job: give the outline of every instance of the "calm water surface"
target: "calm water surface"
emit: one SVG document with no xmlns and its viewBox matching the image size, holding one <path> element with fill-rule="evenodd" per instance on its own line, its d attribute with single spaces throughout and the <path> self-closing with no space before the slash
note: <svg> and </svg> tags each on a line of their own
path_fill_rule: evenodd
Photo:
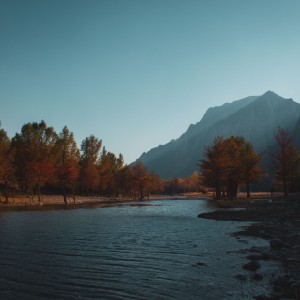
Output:
<svg viewBox="0 0 300 300">
<path fill-rule="evenodd" d="M 169 200 L 148 202 L 149 206 L 132 206 L 126 205 L 108 208 L 82 209 L 34 212 L 0 212 L 0 299 L 249 299 L 253 296 L 265 292 L 269 287 L 268 273 L 276 266 L 269 263 L 264 263 L 260 272 L 265 279 L 259 283 L 249 280 L 243 284 L 233 277 L 239 273 L 249 274 L 240 267 L 246 262 L 245 255 L 229 252 L 254 246 L 263 246 L 267 243 L 260 239 L 252 240 L 244 238 L 238 240 L 229 234 L 245 224 L 234 222 L 219 222 L 197 218 L 198 213 L 209 210 L 206 201 L 186 200 L 169 201 Z"/>
</svg>

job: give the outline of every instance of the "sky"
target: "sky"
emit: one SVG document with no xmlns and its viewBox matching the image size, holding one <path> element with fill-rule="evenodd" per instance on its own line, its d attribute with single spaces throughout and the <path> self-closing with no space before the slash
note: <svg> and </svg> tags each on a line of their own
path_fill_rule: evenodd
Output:
<svg viewBox="0 0 300 300">
<path fill-rule="evenodd" d="M 271 90 L 285 98 L 291 98 L 300 103 L 300 0 L 294 0 L 106 0 L 0 0 L 0 124 L 12 138 L 25 123 L 44 121 L 59 133 L 65 125 L 73 132 L 79 147 L 83 139 L 92 134 L 101 139 L 107 150 L 117 154 L 122 153 L 127 164 L 133 162 L 144 152 L 178 137 L 186 131 L 189 125 L 199 122 L 208 108 Z"/>
</svg>

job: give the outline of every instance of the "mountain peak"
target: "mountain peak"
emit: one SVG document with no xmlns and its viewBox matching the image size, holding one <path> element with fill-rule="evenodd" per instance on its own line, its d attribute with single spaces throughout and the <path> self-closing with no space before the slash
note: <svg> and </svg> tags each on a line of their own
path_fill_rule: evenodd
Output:
<svg viewBox="0 0 300 300">
<path fill-rule="evenodd" d="M 286 99 L 280 96 L 274 92 L 270 90 L 269 90 L 259 97 L 259 99 L 263 99 L 270 100 L 279 99 L 284 100 Z"/>
<path fill-rule="evenodd" d="M 260 96 L 252 96 L 216 107 L 208 109 L 201 120 L 194 125 L 190 125 L 187 131 L 174 141 L 168 143 L 152 149 L 140 157 L 141 161 L 148 167 L 148 169 L 155 172 L 164 178 L 181 177 L 189 176 L 192 172 L 196 170 L 196 164 L 202 157 L 203 153 L 203 149 L 211 143 L 215 137 L 220 136 L 227 137 L 232 135 L 243 136 L 253 145 L 256 151 L 263 152 L 272 144 L 274 138 L 272 133 L 279 127 L 285 128 L 293 130 L 300 119 L 300 104 L 292 101 L 291 99 L 285 99 L 272 91 L 268 91 Z"/>
<path fill-rule="evenodd" d="M 270 90 L 269 90 L 262 95 L 263 96 L 280 96 L 274 92 Z"/>
</svg>

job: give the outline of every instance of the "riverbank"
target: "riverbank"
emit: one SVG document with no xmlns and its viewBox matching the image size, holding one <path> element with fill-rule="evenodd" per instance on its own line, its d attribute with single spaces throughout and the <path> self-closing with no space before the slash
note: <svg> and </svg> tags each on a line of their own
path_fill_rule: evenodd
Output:
<svg viewBox="0 0 300 300">
<path fill-rule="evenodd" d="M 8 204 L 2 200 L 0 204 L 0 211 L 35 211 L 58 210 L 64 210 L 86 208 L 109 207 L 139 201 L 135 199 L 125 198 L 94 197 L 77 196 L 67 198 L 67 203 L 65 203 L 62 196 L 53 196 L 43 195 L 39 202 L 37 196 L 32 197 L 20 197 L 10 198 Z"/>
<path fill-rule="evenodd" d="M 238 239 L 242 236 L 260 237 L 269 241 L 269 246 L 266 248 L 254 248 L 242 250 L 249 260 L 249 264 L 240 267 L 249 270 L 249 278 L 260 280 L 262 279 L 259 273 L 260 264 L 259 260 L 275 260 L 281 263 L 282 269 L 273 275 L 273 289 L 269 296 L 260 296 L 256 299 L 300 299 L 300 199 L 299 195 L 292 195 L 287 199 L 277 197 L 270 199 L 265 199 L 254 201 L 249 204 L 236 207 L 246 207 L 241 209 L 222 209 L 207 213 L 199 214 L 198 217 L 222 221 L 247 221 L 256 222 L 238 232 L 232 234 Z M 238 280 L 247 280 L 246 276 L 238 276 Z"/>
<path fill-rule="evenodd" d="M 142 206 L 143 201 L 162 200 L 186 200 L 184 199 L 195 200 L 203 199 L 206 197 L 201 194 L 195 194 L 191 195 L 189 194 L 187 195 L 153 195 L 142 200 L 140 200 L 133 198 L 126 198 L 98 197 L 76 196 L 71 196 L 67 197 L 67 203 L 64 202 L 63 196 L 59 195 L 42 195 L 39 201 L 37 196 L 21 196 L 9 198 L 8 204 L 6 203 L 4 198 L 0 198 L 0 211 L 33 211 L 52 210 L 67 209 L 86 208 L 107 207 L 124 204 L 136 202 L 141 203 Z"/>
</svg>

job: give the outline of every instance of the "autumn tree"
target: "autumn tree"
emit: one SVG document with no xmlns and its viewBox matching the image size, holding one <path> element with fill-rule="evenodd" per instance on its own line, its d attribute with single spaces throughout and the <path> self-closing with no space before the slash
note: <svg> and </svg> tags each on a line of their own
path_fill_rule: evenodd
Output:
<svg viewBox="0 0 300 300">
<path fill-rule="evenodd" d="M 291 184 L 294 179 L 299 171 L 300 163 L 299 154 L 293 142 L 293 139 L 287 129 L 279 128 L 277 132 L 274 135 L 275 140 L 277 145 L 277 152 L 274 154 L 272 154 L 272 165 L 275 175 L 275 182 L 280 184 L 283 188 L 284 196 L 287 197 L 289 190 Z"/>
<path fill-rule="evenodd" d="M 118 154 L 120 155 L 114 159 L 111 165 L 111 174 L 112 181 L 114 185 L 115 189 L 114 193 L 117 197 L 119 194 L 120 187 L 121 181 L 120 183 L 121 179 L 120 178 L 122 170 L 123 169 L 125 165 L 123 156 L 122 154 Z"/>
<path fill-rule="evenodd" d="M 250 198 L 250 184 L 253 183 L 257 182 L 261 179 L 263 178 L 264 174 L 260 166 L 261 160 L 262 160 L 262 156 L 257 154 L 250 143 L 246 142 L 242 144 L 242 146 L 240 154 L 241 166 L 241 178 L 242 182 L 246 185 L 247 198 Z"/>
<path fill-rule="evenodd" d="M 227 189 L 227 193 L 230 198 L 236 198 L 237 196 L 238 188 L 240 184 L 246 184 L 247 198 L 250 198 L 250 184 L 259 181 L 263 176 L 263 172 L 261 169 L 260 164 L 262 157 L 255 152 L 251 143 L 247 142 L 243 137 L 236 136 L 232 136 L 226 140 L 226 146 L 230 161 L 229 166 L 228 178 Z"/>
<path fill-rule="evenodd" d="M 200 184 L 201 182 L 199 174 L 195 171 L 196 172 L 193 172 L 191 176 L 187 178 L 186 179 L 186 187 L 187 191 L 192 192 L 199 192 L 200 188 Z"/>
<path fill-rule="evenodd" d="M 102 145 L 102 140 L 100 140 L 93 135 L 91 135 L 84 139 L 81 145 L 80 171 L 80 179 L 82 187 L 88 195 L 92 191 L 96 191 L 99 184 L 99 174 L 98 169 L 100 156 L 100 152 Z"/>
<path fill-rule="evenodd" d="M 214 187 L 216 192 L 216 199 L 220 201 L 222 194 L 226 192 L 228 198 L 235 198 L 237 195 L 238 188 L 240 184 L 245 184 L 247 191 L 247 197 L 250 197 L 250 184 L 259 180 L 263 175 L 259 164 L 261 160 L 260 156 L 256 154 L 251 144 L 241 137 L 235 137 L 233 136 L 227 139 L 216 138 L 211 146 L 208 146 L 204 151 L 204 158 L 199 163 L 203 177 L 204 184 L 210 187 Z"/>
<path fill-rule="evenodd" d="M 104 146 L 101 156 L 99 166 L 99 170 L 100 180 L 99 184 L 100 190 L 104 193 L 108 195 L 114 195 L 118 196 L 118 192 L 120 183 L 119 184 L 120 178 L 120 173 L 124 165 L 124 161 L 122 153 L 117 158 L 114 153 L 108 152 Z"/>
<path fill-rule="evenodd" d="M 187 191 L 187 179 L 183 178 L 175 177 L 176 178 L 168 179 L 165 184 L 166 186 L 166 192 L 167 192 L 172 195 L 174 194 L 178 194 L 183 193 Z"/>
<path fill-rule="evenodd" d="M 136 193 L 137 193 L 137 189 L 136 178 L 134 168 L 133 166 L 125 166 L 119 171 L 118 182 L 119 188 L 122 194 L 130 198 L 134 198 Z"/>
<path fill-rule="evenodd" d="M 237 197 L 237 194 L 240 181 L 241 169 L 241 161 L 240 157 L 241 153 L 241 149 L 243 145 L 245 140 L 241 137 L 237 137 L 233 136 L 225 140 L 225 149 L 226 153 L 223 155 L 227 156 L 228 160 L 227 180 L 226 187 L 227 193 L 227 197 L 232 199 Z"/>
<path fill-rule="evenodd" d="M 108 192 L 108 190 L 115 187 L 115 184 L 113 176 L 114 171 L 114 167 L 116 159 L 115 155 L 114 154 L 107 151 L 105 147 L 103 147 L 99 163 L 99 188 L 102 193 Z"/>
<path fill-rule="evenodd" d="M 16 134 L 12 141 L 15 151 L 15 161 L 17 168 L 17 175 L 20 183 L 27 193 L 29 187 L 35 186 L 39 201 L 41 201 L 41 187 L 47 182 L 53 181 L 55 177 L 56 147 L 58 137 L 53 128 L 54 127 L 48 127 L 43 120 L 39 123 L 34 122 L 23 125 L 21 132 Z"/>
<path fill-rule="evenodd" d="M 80 153 L 75 140 L 73 133 L 69 131 L 69 129 L 65 126 L 62 130 L 57 141 L 57 161 L 56 170 L 57 174 L 58 182 L 63 192 L 64 202 L 67 203 L 67 189 L 73 187 L 78 178 L 79 174 L 79 169 Z"/>
<path fill-rule="evenodd" d="M 147 185 L 149 181 L 149 176 L 148 172 L 146 168 L 142 163 L 141 161 L 137 161 L 133 167 L 134 177 L 138 188 L 139 194 L 139 199 L 142 200 L 143 200 L 145 196 L 145 192 L 147 188 Z"/>
<path fill-rule="evenodd" d="M 160 194 L 163 190 L 163 184 L 161 179 L 156 173 L 152 172 L 148 175 L 147 191 L 148 195 L 153 194 Z"/>
<path fill-rule="evenodd" d="M 204 184 L 209 187 L 213 187 L 215 189 L 216 199 L 220 201 L 222 193 L 222 188 L 224 188 L 225 184 L 228 174 L 230 161 L 226 151 L 226 144 L 223 138 L 219 137 L 213 141 L 212 145 L 208 146 L 204 149 L 204 158 L 199 163 L 203 177 Z"/>
<path fill-rule="evenodd" d="M 9 187 L 14 183 L 15 179 L 15 168 L 13 164 L 13 153 L 10 140 L 8 136 L 7 135 L 6 131 L 1 128 L 0 129 L 0 184 L 4 184 L 4 195 L 7 203 L 8 201 L 9 191 Z"/>
</svg>

